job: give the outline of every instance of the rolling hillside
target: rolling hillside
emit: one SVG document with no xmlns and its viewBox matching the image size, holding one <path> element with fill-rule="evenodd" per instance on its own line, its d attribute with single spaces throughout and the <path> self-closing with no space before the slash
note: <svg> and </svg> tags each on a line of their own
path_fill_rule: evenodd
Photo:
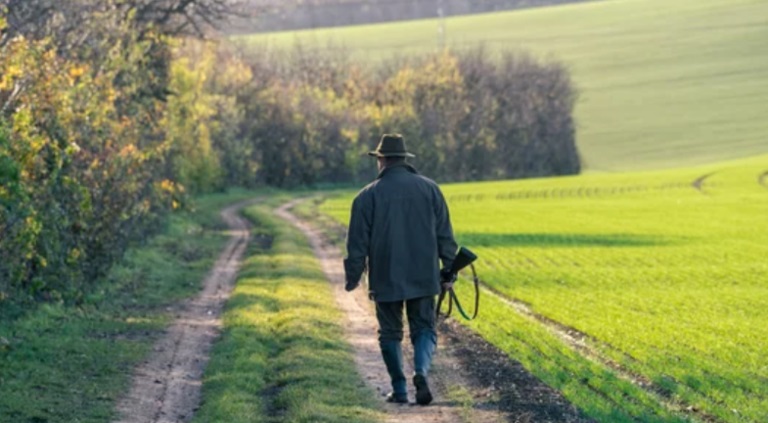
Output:
<svg viewBox="0 0 768 423">
<path fill-rule="evenodd" d="M 713 162 L 768 152 L 768 2 L 755 0 L 617 0 L 452 18 L 444 20 L 447 45 L 457 48 L 483 43 L 491 50 L 526 49 L 536 55 L 561 61 L 571 68 L 581 95 L 575 114 L 579 124 L 578 141 L 587 169 L 598 171 L 618 171 L 672 167 Z M 407 22 L 307 31 L 276 33 L 237 38 L 252 48 L 265 45 L 284 49 L 298 41 L 319 50 L 343 46 L 362 61 L 374 61 L 400 54 L 413 54 L 437 48 L 439 20 L 434 19 Z"/>
</svg>

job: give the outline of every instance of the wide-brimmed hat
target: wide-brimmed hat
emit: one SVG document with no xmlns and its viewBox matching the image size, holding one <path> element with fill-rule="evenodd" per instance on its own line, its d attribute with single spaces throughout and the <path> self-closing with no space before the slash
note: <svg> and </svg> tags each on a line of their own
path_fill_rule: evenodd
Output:
<svg viewBox="0 0 768 423">
<path fill-rule="evenodd" d="M 378 157 L 407 157 L 411 158 L 416 156 L 406 151 L 405 144 L 402 134 L 384 134 L 381 139 L 376 149 L 376 150 L 369 152 L 368 155 Z"/>
</svg>

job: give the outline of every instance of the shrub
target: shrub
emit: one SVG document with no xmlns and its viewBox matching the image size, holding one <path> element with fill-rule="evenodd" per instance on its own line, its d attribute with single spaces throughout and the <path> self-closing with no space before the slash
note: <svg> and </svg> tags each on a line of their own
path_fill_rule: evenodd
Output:
<svg viewBox="0 0 768 423">
<path fill-rule="evenodd" d="M 165 106 L 149 92 L 157 87 L 157 69 L 145 64 L 153 62 L 146 52 L 162 54 L 161 39 L 150 37 L 139 41 L 126 23 L 119 32 L 112 32 L 110 46 L 98 43 L 82 48 L 79 55 L 88 59 L 77 59 L 74 54 L 61 55 L 51 39 L 32 40 L 19 35 L 0 46 L 0 135 L 0 298 L 68 300 L 76 301 L 121 256 L 130 242 L 141 239 L 154 228 L 163 212 L 181 204 L 181 189 L 167 178 L 165 167 L 168 144 L 157 124 L 157 113 Z"/>
</svg>

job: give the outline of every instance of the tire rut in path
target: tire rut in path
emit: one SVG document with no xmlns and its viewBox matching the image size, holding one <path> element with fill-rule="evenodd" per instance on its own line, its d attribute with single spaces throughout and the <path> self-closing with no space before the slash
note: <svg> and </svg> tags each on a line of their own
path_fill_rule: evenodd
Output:
<svg viewBox="0 0 768 423">
<path fill-rule="evenodd" d="M 501 422 L 583 422 L 588 421 L 558 393 L 545 385 L 525 371 L 519 363 L 515 363 L 476 336 L 470 336 L 468 331 L 455 325 L 440 324 L 440 338 L 430 377 L 430 384 L 437 400 L 428 407 L 388 404 L 383 401 L 384 395 L 391 390 L 388 375 L 380 354 L 376 333 L 377 325 L 372 302 L 368 299 L 363 285 L 351 293 L 344 291 L 344 272 L 340 248 L 323 241 L 321 231 L 291 213 L 290 209 L 304 200 L 298 199 L 282 205 L 276 212 L 279 217 L 291 223 L 307 236 L 327 278 L 332 285 L 336 300 L 345 317 L 344 327 L 346 340 L 354 349 L 357 369 L 367 385 L 377 393 L 386 412 L 386 422 L 476 422 L 480 423 Z M 412 374 L 412 354 L 406 333 L 403 341 L 405 374 Z M 412 401 L 415 393 L 409 380 L 409 397 Z M 500 380 L 499 375 L 506 375 L 509 379 Z M 468 358 L 472 354 L 483 355 Z"/>
<path fill-rule="evenodd" d="M 130 392 L 119 401 L 117 408 L 119 415 L 118 423 L 174 423 L 190 421 L 199 406 L 203 372 L 206 366 L 211 346 L 219 334 L 221 310 L 232 289 L 242 257 L 250 239 L 249 223 L 237 214 L 240 209 L 257 201 L 251 200 L 229 206 L 221 211 L 221 217 L 230 229 L 230 240 L 218 258 L 212 270 L 205 278 L 202 291 L 194 298 L 184 303 L 175 320 L 153 347 L 153 351 L 145 362 L 135 371 Z"/>
</svg>

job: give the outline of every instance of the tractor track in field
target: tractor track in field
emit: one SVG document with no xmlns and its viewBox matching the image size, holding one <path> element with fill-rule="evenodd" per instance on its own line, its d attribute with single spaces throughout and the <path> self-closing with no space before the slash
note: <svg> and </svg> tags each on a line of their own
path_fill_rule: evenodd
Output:
<svg viewBox="0 0 768 423">
<path fill-rule="evenodd" d="M 707 194 L 705 190 L 704 191 L 704 186 L 707 179 L 717 173 L 715 172 L 712 172 L 705 174 L 695 179 L 691 184 L 692 187 L 701 193 L 706 195 Z"/>
<path fill-rule="evenodd" d="M 354 349 L 357 368 L 364 381 L 380 398 L 380 403 L 387 413 L 387 422 L 515 422 L 523 423 L 540 422 L 591 422 L 559 393 L 546 385 L 528 372 L 524 367 L 468 329 L 452 321 L 441 321 L 438 327 L 440 339 L 429 381 L 437 398 L 431 406 L 399 405 L 385 403 L 383 397 L 390 389 L 389 379 L 379 351 L 376 333 L 377 325 L 372 303 L 368 298 L 364 288 L 348 293 L 344 291 L 344 272 L 340 248 L 322 234 L 320 229 L 290 212 L 291 208 L 307 199 L 297 199 L 282 206 L 276 211 L 277 215 L 291 223 L 306 235 L 333 289 L 339 306 L 345 316 L 345 338 Z M 412 354 L 408 342 L 403 342 L 406 373 L 413 372 L 409 362 Z M 412 400 L 415 394 L 409 385 L 409 396 Z"/>
<path fill-rule="evenodd" d="M 174 321 L 155 344 L 149 357 L 134 371 L 130 392 L 118 402 L 119 423 L 174 423 L 190 421 L 199 405 L 203 372 L 208 361 L 209 351 L 219 332 L 221 323 L 219 318 L 224 304 L 233 287 L 241 259 L 250 240 L 250 224 L 237 214 L 241 208 L 258 200 L 250 200 L 232 205 L 222 210 L 221 216 L 229 228 L 230 240 L 219 256 L 214 266 L 203 282 L 202 292 L 181 306 Z"/>
<path fill-rule="evenodd" d="M 768 170 L 766 170 L 758 176 L 758 183 L 764 187 L 764 188 L 768 189 Z"/>
<path fill-rule="evenodd" d="M 660 403 L 673 404 L 675 408 L 702 421 L 714 423 L 721 420 L 692 406 L 673 399 L 673 393 L 655 383 L 647 377 L 606 356 L 600 349 L 610 350 L 622 354 L 628 361 L 639 363 L 637 359 L 607 343 L 577 329 L 550 318 L 535 311 L 530 304 L 522 300 L 510 297 L 484 282 L 479 282 L 485 294 L 492 295 L 505 304 L 520 314 L 536 321 L 543 325 L 569 346 L 585 357 L 600 363 L 614 371 L 618 376 L 630 382 L 656 397 L 663 399 Z M 594 389 L 591 385 L 586 385 L 590 390 L 612 402 L 604 393 Z M 688 386 L 668 375 L 664 375 L 679 385 Z"/>
</svg>

